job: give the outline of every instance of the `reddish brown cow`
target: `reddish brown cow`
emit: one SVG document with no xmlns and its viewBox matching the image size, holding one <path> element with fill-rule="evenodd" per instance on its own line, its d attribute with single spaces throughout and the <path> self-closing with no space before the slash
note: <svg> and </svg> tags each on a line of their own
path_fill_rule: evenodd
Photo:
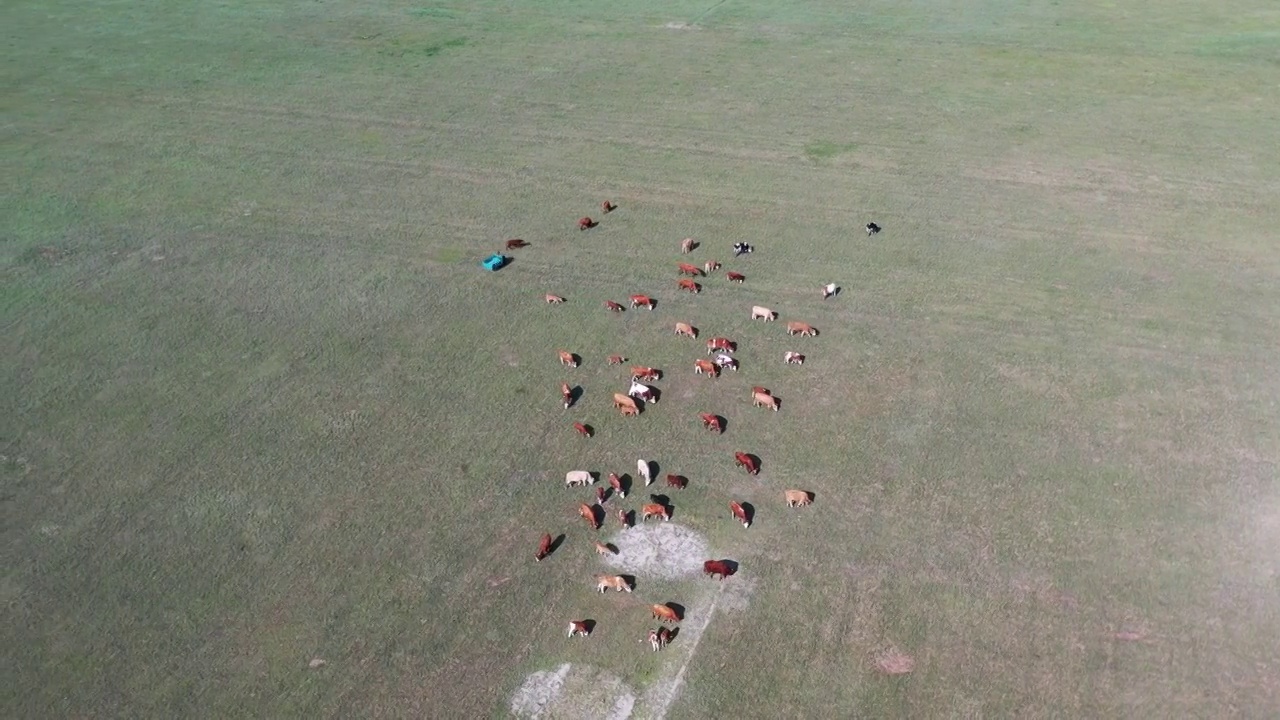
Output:
<svg viewBox="0 0 1280 720">
<path fill-rule="evenodd" d="M 552 294 L 546 294 L 544 297 L 547 304 L 559 304 L 564 303 L 566 299 L 564 297 Z"/>
<path fill-rule="evenodd" d="M 586 620 L 571 620 L 568 627 L 568 633 L 567 637 L 571 638 L 577 636 L 588 637 L 590 634 L 590 626 Z"/>
<path fill-rule="evenodd" d="M 722 351 L 731 353 L 736 352 L 736 343 L 727 338 L 721 337 L 715 337 L 708 340 L 706 344 L 707 348 L 707 353 L 711 354 L 718 351 Z"/>
<path fill-rule="evenodd" d="M 540 541 L 538 550 L 535 556 L 535 561 L 539 561 L 539 562 L 550 554 L 553 541 L 551 534 L 544 534 Z"/>
<path fill-rule="evenodd" d="M 743 274 L 731 271 L 726 273 L 727 279 L 731 282 L 739 283 L 740 284 L 744 282 L 746 278 Z"/>
<path fill-rule="evenodd" d="M 650 503 L 642 506 L 641 513 L 641 517 L 642 521 L 646 521 L 652 517 L 659 517 L 664 521 L 670 521 L 670 510 L 664 505 L 657 503 Z"/>
<path fill-rule="evenodd" d="M 688 279 L 682 279 L 678 281 L 678 288 L 694 294 L 699 294 L 701 289 L 700 285 L 692 280 Z"/>
<path fill-rule="evenodd" d="M 684 489 L 687 487 L 688 479 L 682 476 L 674 474 L 668 474 L 665 479 L 666 486 L 676 489 Z"/>
<path fill-rule="evenodd" d="M 607 500 L 607 496 L 605 488 L 601 486 L 597 486 L 595 490 L 595 494 L 597 503 L 603 507 Z"/>
<path fill-rule="evenodd" d="M 678 275 L 689 275 L 693 277 L 697 277 L 702 275 L 701 269 L 693 265 L 685 263 L 678 263 Z"/>
<path fill-rule="evenodd" d="M 770 390 L 764 387 L 758 386 L 753 386 L 752 389 L 753 394 L 758 393 L 771 394 Z"/>
<path fill-rule="evenodd" d="M 812 336 L 816 336 L 819 332 L 813 327 L 805 322 L 793 321 L 788 323 L 787 328 L 788 335 Z"/>
<path fill-rule="evenodd" d="M 623 530 L 629 529 L 632 525 L 632 518 L 633 520 L 632 512 L 624 509 L 619 509 L 617 512 L 617 516 L 621 525 Z"/>
<path fill-rule="evenodd" d="M 619 476 L 614 473 L 609 473 L 608 480 L 609 484 L 614 491 L 618 494 L 619 498 L 624 499 L 626 498 L 626 492 Z"/>
<path fill-rule="evenodd" d="M 594 506 L 582 503 L 579 508 L 579 513 L 582 518 L 587 521 L 593 530 L 600 530 L 601 522 Z"/>
<path fill-rule="evenodd" d="M 582 217 L 578 222 L 578 226 L 581 232 L 582 231 L 595 227 L 597 223 L 589 217 Z"/>
<path fill-rule="evenodd" d="M 638 417 L 639 413 L 638 407 L 632 406 L 622 406 L 618 408 L 622 416 L 627 417 Z"/>
<path fill-rule="evenodd" d="M 709 361 L 701 359 L 695 360 L 695 374 L 704 374 L 711 378 L 718 377 L 719 369 L 715 364 Z"/>
<path fill-rule="evenodd" d="M 759 467 L 757 461 L 751 456 L 745 453 L 739 452 L 735 452 L 735 464 L 746 469 L 749 475 L 756 475 L 759 471 Z"/>
<path fill-rule="evenodd" d="M 739 503 L 735 501 L 731 501 L 729 504 L 732 516 L 742 524 L 744 528 L 749 528 L 751 522 L 744 507 Z"/>
<path fill-rule="evenodd" d="M 638 294 L 630 296 L 630 306 L 633 308 L 644 306 L 651 312 L 656 304 L 654 300 L 646 295 Z"/>
<path fill-rule="evenodd" d="M 730 563 L 720 560 L 708 560 L 704 562 L 704 573 L 712 577 L 719 575 L 721 580 L 733 575 L 736 571 Z"/>
<path fill-rule="evenodd" d="M 624 356 L 620 355 L 610 355 L 607 359 L 607 365 L 619 365 L 624 363 L 628 359 Z"/>
<path fill-rule="evenodd" d="M 528 243 L 522 239 L 508 239 L 505 244 L 506 249 L 510 250 L 523 248 L 528 246 Z"/>
<path fill-rule="evenodd" d="M 633 381 L 654 381 L 660 378 L 661 372 L 657 369 L 644 366 L 632 366 L 631 373 Z"/>
<path fill-rule="evenodd" d="M 601 210 L 603 214 L 607 214 L 611 212 L 617 208 L 617 205 L 612 203 L 608 200 L 604 200 L 601 204 Z"/>
<path fill-rule="evenodd" d="M 561 350 L 557 352 L 562 365 L 568 366 L 574 368 L 578 367 L 578 361 L 574 354 L 567 351 Z"/>
<path fill-rule="evenodd" d="M 701 413 L 700 417 L 704 426 L 709 430 L 718 433 L 723 433 L 723 427 L 721 419 L 717 415 L 706 413 Z"/>
<path fill-rule="evenodd" d="M 592 430 L 582 423 L 574 423 L 573 426 L 576 432 L 582 436 L 588 438 L 592 437 Z"/>
<path fill-rule="evenodd" d="M 573 400 L 573 395 L 570 386 L 566 383 L 562 383 L 561 389 L 564 409 L 568 409 L 571 405 Z"/>
<path fill-rule="evenodd" d="M 616 302 L 610 300 L 606 300 L 603 304 L 609 310 L 613 312 L 624 312 L 625 310 L 624 306 Z"/>
<path fill-rule="evenodd" d="M 678 623 L 682 620 L 679 612 L 670 606 L 663 604 L 656 604 L 651 606 L 652 617 L 662 622 Z"/>
<path fill-rule="evenodd" d="M 675 323 L 674 335 L 681 335 L 696 339 L 698 334 L 698 329 L 686 323 L 680 322 Z"/>
</svg>

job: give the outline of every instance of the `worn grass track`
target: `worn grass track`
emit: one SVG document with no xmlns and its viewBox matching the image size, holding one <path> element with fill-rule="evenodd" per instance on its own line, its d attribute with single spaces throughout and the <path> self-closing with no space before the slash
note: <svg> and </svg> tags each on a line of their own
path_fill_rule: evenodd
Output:
<svg viewBox="0 0 1280 720">
<path fill-rule="evenodd" d="M 5 715 L 15 717 L 504 716 L 527 675 L 573 665 L 566 688 L 598 676 L 635 693 L 636 712 L 681 717 L 924 716 L 1265 717 L 1280 701 L 1277 678 L 1280 419 L 1274 349 L 1280 345 L 1280 148 L 1274 141 L 1277 13 L 1266 2 L 897 3 L 658 2 L 629 7 L 574 0 L 538 3 L 133 3 L 17 0 L 0 10 L 10 40 L 0 105 L 0 259 L 6 352 L 0 353 L 0 465 L 4 486 Z M 705 580 L 642 577 L 634 596 L 597 596 L 589 577 L 603 571 L 561 480 L 568 469 L 629 471 L 638 456 L 690 477 L 674 519 L 743 568 L 713 595 Z M 642 644 L 649 602 L 702 602 L 718 603 L 695 644 L 653 655 Z M 662 403 L 630 421 L 608 408 L 622 372 L 603 363 L 613 352 L 665 369 Z M 742 371 L 711 382 L 691 374 L 703 345 L 670 335 L 677 319 L 741 342 Z M 675 262 L 713 258 L 748 276 L 741 287 L 710 277 L 698 298 L 675 292 Z M 499 274 L 481 272 L 478 261 L 513 236 L 533 243 Z M 610 315 L 600 305 L 638 291 L 658 297 L 658 309 Z M 530 562 L 541 532 L 566 533 L 566 545 L 545 563 Z M 752 409 L 748 388 L 760 383 L 784 398 L 779 414 Z M 607 196 L 621 206 L 586 234 L 573 225 Z M 731 467 L 734 449 L 760 454 L 766 469 L 754 479 Z M 757 506 L 750 531 L 727 519 L 730 496 Z M 570 616 L 600 621 L 590 641 L 565 641 Z M 813 507 L 787 511 L 780 493 L 791 486 L 816 492 Z M 586 391 L 580 407 L 562 412 L 557 387 L 566 378 Z M 887 676 L 876 662 L 895 652 L 915 660 L 911 674 Z M 698 411 L 729 418 L 723 438 L 700 429 Z M 787 339 L 788 319 L 816 324 L 819 338 Z M 747 320 L 753 303 L 783 312 L 773 326 Z M 558 706 L 583 711 L 610 698 L 584 694 Z M 582 368 L 561 370 L 555 349 L 581 353 Z M 735 240 L 756 244 L 756 254 L 731 263 Z M 787 348 L 809 356 L 802 369 L 780 363 Z M 689 235 L 705 244 L 687 259 L 676 248 Z M 576 419 L 599 431 L 585 442 L 570 430 Z M 824 303 L 817 289 L 834 280 L 844 292 Z M 571 298 L 555 309 L 540 302 L 545 291 Z M 860 228 L 874 218 L 886 231 L 869 240 Z M 682 678 L 669 706 L 656 689 Z"/>
</svg>

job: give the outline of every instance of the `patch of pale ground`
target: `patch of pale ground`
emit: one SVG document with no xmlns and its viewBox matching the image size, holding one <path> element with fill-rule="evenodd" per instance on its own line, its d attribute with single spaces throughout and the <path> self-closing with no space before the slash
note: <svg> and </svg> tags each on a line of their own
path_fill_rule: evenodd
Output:
<svg viewBox="0 0 1280 720">
<path fill-rule="evenodd" d="M 611 540 L 618 550 L 617 555 L 604 556 L 605 563 L 621 571 L 639 576 L 667 579 L 675 579 L 701 573 L 703 561 L 712 558 L 705 537 L 694 531 L 674 523 L 662 522 L 651 525 L 638 525 L 627 530 L 618 531 Z"/>
<path fill-rule="evenodd" d="M 530 720 L 576 720 L 589 718 L 607 720 L 624 720 L 630 717 L 637 698 L 631 688 L 618 677 L 590 666 L 564 663 L 555 670 L 532 673 L 514 695 L 511 705 L 512 713 L 518 718 Z"/>
</svg>

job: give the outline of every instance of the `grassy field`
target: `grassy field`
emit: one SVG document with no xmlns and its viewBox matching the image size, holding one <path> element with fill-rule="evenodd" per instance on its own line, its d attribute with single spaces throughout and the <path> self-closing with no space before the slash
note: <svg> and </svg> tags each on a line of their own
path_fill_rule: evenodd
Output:
<svg viewBox="0 0 1280 720">
<path fill-rule="evenodd" d="M 629 692 L 639 717 L 1272 717 L 1280 703 L 1280 368 L 1280 92 L 1280 12 L 1263 0 L 723 2 L 467 2 L 10 0 L 0 11 L 7 38 L 0 99 L 0 275 L 4 330 L 1 401 L 5 717 L 505 717 L 527 677 L 573 666 L 548 716 L 596 717 Z M 673 519 L 743 569 L 727 582 L 641 576 L 632 596 L 595 594 L 590 576 L 603 571 L 561 478 L 567 470 L 630 471 L 639 456 L 691 477 Z M 614 352 L 667 371 L 662 402 L 630 421 L 608 408 L 623 373 L 602 361 Z M 691 374 L 701 345 L 669 335 L 677 319 L 740 341 L 743 370 L 711 383 Z M 749 276 L 742 287 L 709 277 L 699 297 L 674 292 L 680 238 L 704 241 L 691 260 L 717 259 Z M 658 655 L 641 646 L 650 602 L 688 603 L 692 631 Z M 746 317 L 755 303 L 819 326 L 821 336 L 799 341 Z M 511 236 L 533 243 L 498 274 L 477 265 Z M 658 297 L 657 310 L 610 315 L 599 305 L 639 291 Z M 752 409 L 747 388 L 761 384 L 784 398 L 779 414 Z M 583 234 L 573 224 L 607 196 L 621 208 Z M 726 517 L 731 496 L 758 507 L 748 532 Z M 568 534 L 547 562 L 531 562 L 542 532 Z M 816 491 L 813 507 L 787 512 L 782 488 Z M 734 449 L 763 458 L 758 479 L 731 467 Z M 600 622 L 592 639 L 564 639 L 570 617 Z M 584 388 L 579 408 L 559 409 L 562 379 Z M 721 438 L 697 427 L 703 410 L 729 418 Z M 914 659 L 908 675 L 881 671 L 891 655 Z M 555 349 L 581 353 L 581 369 L 560 368 Z M 728 246 L 741 239 L 758 252 L 734 262 Z M 802 368 L 781 365 L 786 348 L 810 356 Z M 817 288 L 833 280 L 844 292 L 824 304 Z M 572 420 L 594 424 L 595 439 L 574 437 Z M 540 302 L 545 291 L 571 298 L 555 309 Z"/>
</svg>

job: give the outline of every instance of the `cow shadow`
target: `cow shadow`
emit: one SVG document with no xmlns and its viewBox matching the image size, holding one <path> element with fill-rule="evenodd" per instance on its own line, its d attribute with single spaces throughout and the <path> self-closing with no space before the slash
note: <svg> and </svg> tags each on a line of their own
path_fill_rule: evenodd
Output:
<svg viewBox="0 0 1280 720">
<path fill-rule="evenodd" d="M 665 604 L 675 612 L 677 621 L 684 621 L 687 610 L 685 606 L 679 603 L 669 602 Z"/>
<path fill-rule="evenodd" d="M 653 403 L 656 404 L 660 400 L 662 393 L 660 389 L 650 386 L 650 391 L 652 395 L 653 399 Z"/>
<path fill-rule="evenodd" d="M 632 575 L 622 575 L 618 576 L 621 577 L 633 591 L 636 589 L 637 584 L 637 580 L 636 576 Z"/>
<path fill-rule="evenodd" d="M 584 423 L 583 426 L 585 428 L 588 437 L 593 437 L 596 432 L 594 426 Z M 598 480 L 598 473 L 592 473 L 593 479 Z"/>
<path fill-rule="evenodd" d="M 599 526 L 602 526 L 605 514 L 605 510 L 597 503 L 589 506 L 593 519 L 593 523 Z"/>
<path fill-rule="evenodd" d="M 548 556 L 555 553 L 563 544 L 566 539 L 566 535 L 562 533 L 553 539 L 548 551 Z"/>
<path fill-rule="evenodd" d="M 570 389 L 570 396 L 569 401 L 570 407 L 575 407 L 585 392 L 581 386 L 575 386 Z M 580 362 L 580 359 L 575 353 L 574 358 L 576 362 Z"/>
<path fill-rule="evenodd" d="M 730 574 L 736 574 L 740 568 L 740 564 L 736 561 L 727 558 L 725 559 L 720 559 L 719 562 L 724 563 L 726 567 L 730 570 Z"/>
<path fill-rule="evenodd" d="M 680 629 L 678 626 L 670 628 L 667 641 L 668 645 L 672 643 L 676 640 L 680 633 Z"/>
<path fill-rule="evenodd" d="M 664 494 L 650 494 L 649 499 L 650 497 L 651 502 L 662 505 L 670 510 L 670 500 L 668 496 Z"/>
<path fill-rule="evenodd" d="M 575 353 L 570 353 L 572 361 L 576 367 L 580 367 L 582 363 L 583 359 L 579 354 Z M 573 392 L 571 389 L 571 393 Z"/>
<path fill-rule="evenodd" d="M 593 633 L 597 624 L 597 621 L 593 619 L 588 619 L 581 621 L 585 627 L 588 634 Z"/>
<path fill-rule="evenodd" d="M 725 416 L 721 415 L 715 415 L 719 421 L 721 430 L 721 434 L 727 432 L 730 426 L 729 420 Z"/>
<path fill-rule="evenodd" d="M 754 505 L 748 502 L 741 502 L 740 504 L 746 516 L 747 522 L 749 524 L 753 524 L 756 511 Z"/>
<path fill-rule="evenodd" d="M 630 494 L 633 482 L 631 476 L 625 473 L 619 475 L 619 483 L 621 487 L 621 494 L 624 495 Z"/>
<path fill-rule="evenodd" d="M 757 472 L 756 474 L 763 471 L 763 464 L 761 459 L 757 455 L 749 453 L 745 454 L 751 459 L 755 465 Z"/>
</svg>

